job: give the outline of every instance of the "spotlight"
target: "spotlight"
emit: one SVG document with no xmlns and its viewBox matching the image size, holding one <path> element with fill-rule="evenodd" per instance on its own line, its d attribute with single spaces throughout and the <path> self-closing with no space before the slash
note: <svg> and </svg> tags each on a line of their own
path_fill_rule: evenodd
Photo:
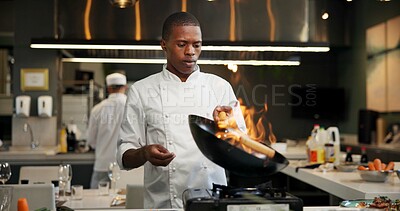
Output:
<svg viewBox="0 0 400 211">
<path fill-rule="evenodd" d="M 138 0 L 110 0 L 110 3 L 114 6 L 121 8 L 125 8 L 127 7 L 134 6 Z"/>
</svg>

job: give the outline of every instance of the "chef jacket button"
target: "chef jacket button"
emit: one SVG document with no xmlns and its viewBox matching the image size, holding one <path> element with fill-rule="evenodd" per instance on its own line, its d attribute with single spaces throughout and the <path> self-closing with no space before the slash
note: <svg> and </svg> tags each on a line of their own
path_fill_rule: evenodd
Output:
<svg viewBox="0 0 400 211">
<path fill-rule="evenodd" d="M 165 114 L 164 117 L 167 118 L 170 116 L 167 114 Z"/>
<path fill-rule="evenodd" d="M 175 172 L 176 170 L 175 166 L 174 168 L 173 166 L 172 171 Z"/>
<path fill-rule="evenodd" d="M 176 196 L 174 193 L 173 198 L 177 198 L 177 194 Z"/>
<path fill-rule="evenodd" d="M 169 144 L 172 145 L 174 143 L 171 141 L 169 141 Z"/>
</svg>

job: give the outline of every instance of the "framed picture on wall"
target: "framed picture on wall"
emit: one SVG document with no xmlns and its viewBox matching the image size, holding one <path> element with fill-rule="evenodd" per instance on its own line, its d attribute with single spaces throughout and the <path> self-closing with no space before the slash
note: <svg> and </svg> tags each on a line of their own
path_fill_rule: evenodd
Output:
<svg viewBox="0 0 400 211">
<path fill-rule="evenodd" d="M 49 72 L 47 68 L 23 68 L 20 75 L 21 77 L 21 91 L 48 91 L 49 89 Z"/>
</svg>

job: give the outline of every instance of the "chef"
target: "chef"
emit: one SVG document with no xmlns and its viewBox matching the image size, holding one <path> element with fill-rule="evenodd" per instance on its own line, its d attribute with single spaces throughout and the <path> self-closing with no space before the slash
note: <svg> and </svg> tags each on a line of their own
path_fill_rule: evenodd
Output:
<svg viewBox="0 0 400 211">
<path fill-rule="evenodd" d="M 235 117 L 239 128 L 245 131 L 245 123 L 231 85 L 225 80 L 215 75 L 201 72 L 200 68 L 196 63 L 201 53 L 202 39 L 200 24 L 194 16 L 185 12 L 179 12 L 171 15 L 165 20 L 162 31 L 161 46 L 168 61 L 159 73 L 150 76 L 137 82 L 128 89 L 127 99 L 117 152 L 117 161 L 122 169 L 131 169 L 144 165 L 144 204 L 145 208 L 183 208 L 182 193 L 189 188 L 211 188 L 213 183 L 217 184 L 226 185 L 227 183 L 224 169 L 207 159 L 199 150 L 191 134 L 188 122 L 188 115 L 193 114 L 211 119 L 220 111 L 226 111 Z M 232 107 L 227 105 L 237 105 Z"/>
<path fill-rule="evenodd" d="M 87 141 L 89 146 L 95 150 L 95 160 L 93 172 L 91 180 L 91 188 L 98 188 L 98 181 L 111 181 L 108 177 L 108 169 L 110 162 L 116 162 L 116 149 L 119 131 L 123 116 L 124 106 L 127 98 L 125 94 L 127 81 L 126 76 L 120 73 L 113 73 L 106 76 L 106 80 L 107 90 L 109 94 L 108 98 L 93 107 L 90 116 L 88 128 L 88 136 Z"/>
</svg>

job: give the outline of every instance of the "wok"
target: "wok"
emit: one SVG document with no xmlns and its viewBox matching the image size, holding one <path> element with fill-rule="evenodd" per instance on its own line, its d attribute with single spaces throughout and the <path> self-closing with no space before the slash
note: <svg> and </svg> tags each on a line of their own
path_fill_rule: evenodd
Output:
<svg viewBox="0 0 400 211">
<path fill-rule="evenodd" d="M 214 121 L 195 115 L 189 115 L 189 124 L 192 135 L 198 147 L 205 157 L 229 171 L 238 175 L 248 177 L 258 177 L 271 175 L 278 172 L 289 164 L 288 160 L 282 155 L 276 151 L 273 158 L 266 157 L 263 159 L 249 153 L 215 136 L 216 128 Z"/>
</svg>

